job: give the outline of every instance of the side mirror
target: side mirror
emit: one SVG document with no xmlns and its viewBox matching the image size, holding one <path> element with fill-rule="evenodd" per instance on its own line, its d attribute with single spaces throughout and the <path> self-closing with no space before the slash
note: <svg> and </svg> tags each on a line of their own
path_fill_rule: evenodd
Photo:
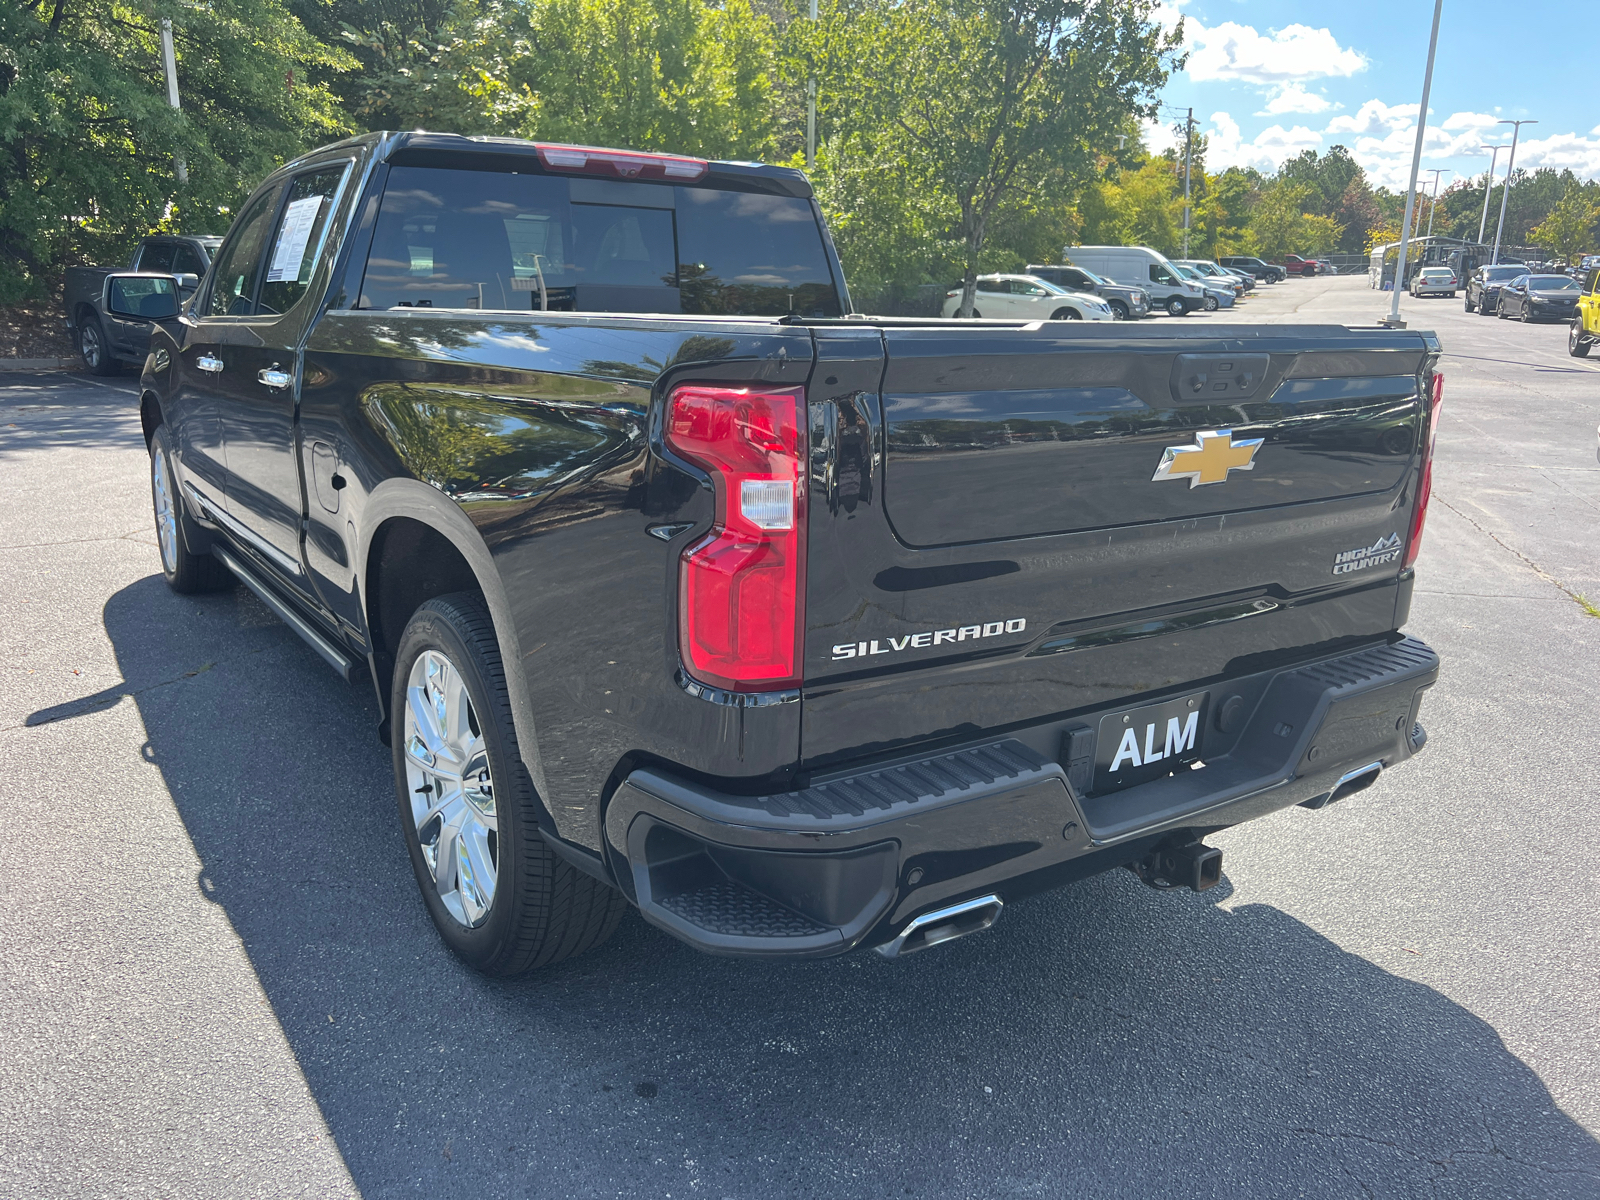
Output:
<svg viewBox="0 0 1600 1200">
<path fill-rule="evenodd" d="M 172 275 L 130 272 L 110 274 L 106 280 L 105 307 L 111 315 L 146 320 L 161 320 L 177 317 L 179 310 L 179 279 Z"/>
</svg>

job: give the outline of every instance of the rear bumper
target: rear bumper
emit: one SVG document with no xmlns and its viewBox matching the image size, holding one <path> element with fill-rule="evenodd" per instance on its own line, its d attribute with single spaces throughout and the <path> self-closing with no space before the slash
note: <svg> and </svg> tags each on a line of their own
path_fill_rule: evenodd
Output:
<svg viewBox="0 0 1600 1200">
<path fill-rule="evenodd" d="M 1417 720 L 1423 692 L 1437 680 L 1438 658 L 1425 644 L 1409 638 L 1302 665 L 1226 681 L 1211 688 L 1213 720 L 1202 743 L 1206 765 L 1111 794 L 1089 795 L 1097 712 L 1065 724 L 1055 762 L 1024 733 L 908 762 L 895 762 L 814 783 L 802 791 L 763 796 L 737 796 L 656 768 L 636 770 L 619 786 L 605 813 L 606 842 L 617 877 L 649 921 L 707 952 L 750 956 L 817 957 L 893 941 L 920 913 L 991 893 L 1007 902 L 1133 861 L 1167 838 L 1188 840 L 1298 803 L 1316 809 L 1364 786 L 1423 748 L 1426 738 Z"/>
</svg>

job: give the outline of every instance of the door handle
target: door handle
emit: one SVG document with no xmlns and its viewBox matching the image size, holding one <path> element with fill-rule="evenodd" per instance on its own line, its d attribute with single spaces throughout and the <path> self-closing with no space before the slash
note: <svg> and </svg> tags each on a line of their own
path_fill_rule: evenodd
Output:
<svg viewBox="0 0 1600 1200">
<path fill-rule="evenodd" d="M 270 389 L 279 390 L 289 387 L 292 382 L 292 377 L 291 373 L 284 371 L 276 363 L 258 372 L 258 381 Z"/>
<path fill-rule="evenodd" d="M 196 360 L 196 367 L 200 370 L 212 373 L 222 372 L 224 365 L 223 361 L 208 354 L 202 354 Z"/>
</svg>

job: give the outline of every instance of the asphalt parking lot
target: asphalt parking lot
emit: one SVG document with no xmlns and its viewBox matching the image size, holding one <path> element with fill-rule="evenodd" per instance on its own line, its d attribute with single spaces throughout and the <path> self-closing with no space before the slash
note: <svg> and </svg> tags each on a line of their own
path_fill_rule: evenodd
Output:
<svg viewBox="0 0 1600 1200">
<path fill-rule="evenodd" d="M 1423 708 L 1427 753 L 1353 799 L 1318 814 L 1294 809 L 1224 834 L 1225 884 L 1205 894 L 1158 895 L 1121 871 L 1010 908 L 995 930 L 894 964 L 867 954 L 792 966 L 703 958 L 631 916 L 601 950 L 532 978 L 490 983 L 456 964 L 433 933 L 409 872 L 369 686 L 348 687 L 248 592 L 179 598 L 161 582 L 132 378 L 0 375 L 0 744 L 10 848 L 0 884 L 0 1193 L 8 1197 L 1012 1197 L 1594 1197 L 1600 1194 L 1600 721 L 1600 579 L 1600 364 L 1567 357 L 1564 327 L 1515 325 L 1463 313 L 1461 301 L 1404 299 L 1404 316 L 1444 340 L 1446 383 L 1435 486 L 1410 630 L 1440 650 L 1444 674 Z M 1360 277 L 1285 281 L 1204 322 L 1369 323 L 1388 306 Z"/>
</svg>

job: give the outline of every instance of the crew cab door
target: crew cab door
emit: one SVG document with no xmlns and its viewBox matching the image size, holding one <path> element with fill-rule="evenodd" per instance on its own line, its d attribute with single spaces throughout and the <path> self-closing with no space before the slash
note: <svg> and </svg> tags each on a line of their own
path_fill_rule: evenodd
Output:
<svg viewBox="0 0 1600 1200">
<path fill-rule="evenodd" d="M 220 257 L 208 309 L 190 342 L 195 351 L 194 365 L 209 384 L 220 420 L 226 459 L 226 511 L 228 528 L 279 576 L 308 596 L 315 596 L 303 569 L 300 542 L 304 507 L 295 443 L 297 349 L 308 320 L 310 281 L 349 163 L 343 161 L 295 175 L 269 203 L 270 221 L 261 224 L 255 263 L 229 261 L 229 248 Z"/>
</svg>

